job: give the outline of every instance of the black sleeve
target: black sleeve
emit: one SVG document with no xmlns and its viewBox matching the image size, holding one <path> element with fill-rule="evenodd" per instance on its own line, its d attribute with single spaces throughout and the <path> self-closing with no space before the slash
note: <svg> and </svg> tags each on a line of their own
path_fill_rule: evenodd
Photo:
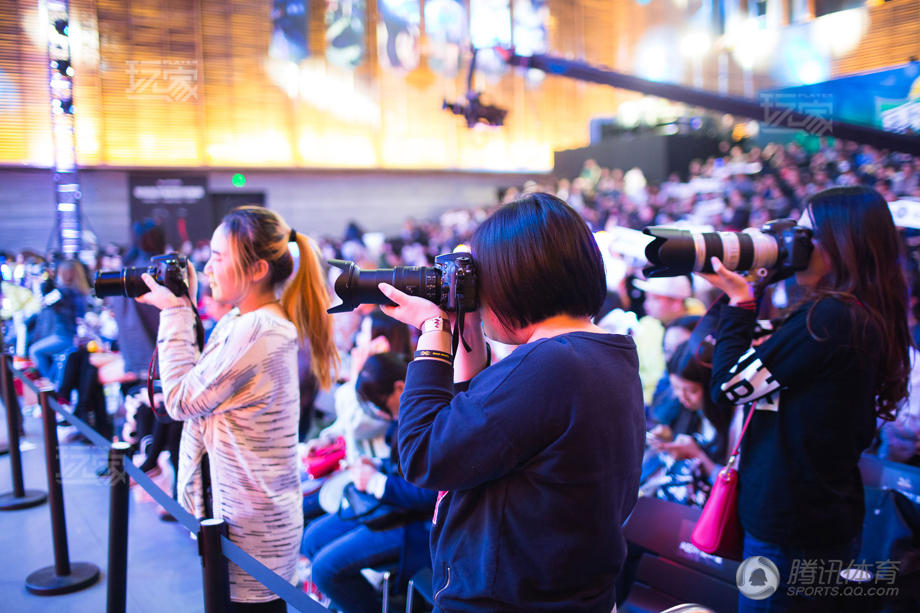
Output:
<svg viewBox="0 0 920 613">
<path fill-rule="evenodd" d="M 737 404 L 762 398 L 779 389 L 798 385 L 826 367 L 838 349 L 848 342 L 850 328 L 847 305 L 837 299 L 821 299 L 812 309 L 810 304 L 801 307 L 791 316 L 765 341 L 756 347 L 750 347 L 754 328 L 754 312 L 731 307 L 726 308 L 723 315 L 713 360 L 712 395 L 715 400 L 724 400 Z"/>
<path fill-rule="evenodd" d="M 401 401 L 398 434 L 398 445 L 401 468 L 409 481 L 421 487 L 438 490 L 467 489 L 501 477 L 518 467 L 556 436 L 558 427 L 551 421 L 564 418 L 557 410 L 534 411 L 535 398 L 544 408 L 565 402 L 564 386 L 559 385 L 561 366 L 543 346 L 530 351 L 526 358 L 493 372 L 485 379 L 479 379 L 464 392 L 453 395 L 452 370 L 450 366 L 435 360 L 417 360 L 410 364 Z"/>
</svg>

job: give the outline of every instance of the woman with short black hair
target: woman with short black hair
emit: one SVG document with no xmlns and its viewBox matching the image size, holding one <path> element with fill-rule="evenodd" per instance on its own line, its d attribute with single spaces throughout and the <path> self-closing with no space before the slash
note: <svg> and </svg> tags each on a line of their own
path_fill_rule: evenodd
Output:
<svg viewBox="0 0 920 613">
<path fill-rule="evenodd" d="M 506 328 L 522 328 L 562 313 L 576 318 L 593 317 L 598 313 L 606 296 L 606 277 L 598 245 L 585 223 L 571 207 L 548 194 L 531 194 L 499 210 L 476 230 L 471 245 L 478 270 L 480 297 Z"/>
<path fill-rule="evenodd" d="M 587 226 L 569 205 L 549 194 L 530 194 L 499 209 L 477 229 L 470 244 L 478 270 L 480 310 L 465 317 L 466 339 L 452 360 L 450 326 L 439 306 L 381 283 L 381 291 L 399 306 L 383 308 L 388 314 L 422 330 L 415 360 L 410 364 L 402 397 L 398 438 L 401 466 L 408 480 L 421 487 L 441 490 L 432 528 L 433 586 L 435 605 L 440 610 L 523 611 L 556 610 L 610 613 L 615 601 L 615 581 L 626 553 L 621 526 L 636 502 L 644 440 L 644 416 L 635 345 L 630 337 L 606 333 L 591 322 L 605 298 L 606 287 L 600 250 Z M 508 357 L 489 367 L 483 334 L 490 339 L 518 346 Z"/>
</svg>

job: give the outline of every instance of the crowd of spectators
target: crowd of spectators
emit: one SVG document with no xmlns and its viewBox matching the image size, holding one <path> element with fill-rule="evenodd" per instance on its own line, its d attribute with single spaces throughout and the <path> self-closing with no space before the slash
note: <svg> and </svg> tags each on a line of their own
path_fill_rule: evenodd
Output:
<svg viewBox="0 0 920 613">
<path fill-rule="evenodd" d="M 723 143 L 720 155 L 693 162 L 658 184 L 648 182 L 640 169 L 607 169 L 588 159 L 578 177 L 544 179 L 504 189 L 490 206 L 449 210 L 430 220 L 408 219 L 394 236 L 365 231 L 357 221 L 350 224 L 342 237 L 322 237 L 317 242 L 324 257 L 353 260 L 362 268 L 431 265 L 435 256 L 468 244 L 474 230 L 497 206 L 530 192 L 552 192 L 576 210 L 595 233 L 621 236 L 654 225 L 672 225 L 700 230 L 739 231 L 781 217 L 799 218 L 807 197 L 830 187 L 863 184 L 875 188 L 889 203 L 902 199 L 920 199 L 920 158 L 838 140 L 822 139 L 810 152 L 797 143 L 744 148 Z M 644 280 L 634 245 L 620 248 L 615 240 L 604 242 L 610 298 L 596 320 L 606 329 L 635 335 L 639 351 L 649 433 L 641 493 L 697 506 L 704 504 L 712 479 L 734 442 L 739 422 L 715 419 L 707 390 L 710 373 L 705 362 L 687 352 L 689 332 L 714 296 L 705 284 L 690 279 Z M 64 380 L 65 365 L 69 353 L 119 350 L 130 362 L 114 380 L 130 396 L 132 384 L 145 376 L 137 344 L 145 355 L 155 339 L 156 322 L 145 323 L 145 313 L 120 300 L 104 303 L 86 294 L 91 272 L 75 261 L 50 262 L 38 254 L 25 252 L 2 259 L 4 341 L 21 357 L 31 356 L 39 373 L 60 387 L 62 401 L 80 403 L 82 390 Z M 335 315 L 336 343 L 343 360 L 335 393 L 322 395 L 303 367 L 301 429 L 303 457 L 344 437 L 348 464 L 354 467 L 369 466 L 383 475 L 391 470 L 389 443 L 398 409 L 361 391 L 358 385 L 370 355 L 410 355 L 415 342 L 407 327 L 364 305 L 355 312 Z M 883 458 L 920 466 L 920 394 L 912 394 L 893 422 L 880 423 L 875 452 Z M 304 461 L 305 522 L 316 521 L 303 552 L 315 556 L 337 538 L 369 538 L 337 525 L 341 518 L 317 520 L 322 514 L 316 489 L 322 480 L 310 474 Z M 114 430 L 136 444 L 144 434 L 161 435 L 146 457 L 139 453 L 145 470 L 159 470 L 156 456 L 166 440 L 174 455 L 176 435 L 146 416 L 139 432 L 115 428 L 105 420 L 124 420 L 123 411 L 112 414 L 85 409 L 96 427 L 110 435 Z M 150 227 L 137 227 L 129 253 L 112 244 L 97 255 L 96 266 L 107 269 L 141 263 L 168 248 Z M 917 262 L 917 230 L 904 229 L 905 265 L 911 290 L 911 327 L 915 341 L 920 337 L 920 274 Z M 356 578 L 353 572 L 343 576 L 323 565 L 321 575 L 330 577 L 338 594 Z M 207 327 L 222 315 L 204 294 L 198 304 Z M 185 249 L 200 270 L 208 256 L 207 247 Z M 404 557 L 402 533 L 392 540 L 394 564 Z M 787 298 L 773 297 L 776 307 L 792 302 Z M 387 392 L 391 393 L 400 376 L 392 376 Z M 335 535 L 319 531 L 336 523 Z M 509 348 L 493 347 L 498 358 Z M 433 507 L 434 501 L 423 497 L 421 504 Z M 424 547 L 424 537 L 411 541 Z M 138 333 L 148 327 L 154 335 Z"/>
</svg>

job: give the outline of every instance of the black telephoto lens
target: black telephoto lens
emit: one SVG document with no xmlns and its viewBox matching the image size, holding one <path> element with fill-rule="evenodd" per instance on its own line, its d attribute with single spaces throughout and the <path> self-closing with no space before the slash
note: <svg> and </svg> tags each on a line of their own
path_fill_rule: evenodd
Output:
<svg viewBox="0 0 920 613">
<path fill-rule="evenodd" d="M 646 246 L 645 254 L 649 263 L 643 272 L 647 278 L 659 276 L 674 276 L 685 275 L 693 272 L 696 259 L 696 250 L 693 238 L 689 231 L 663 227 L 651 227 L 643 229 L 644 233 L 655 238 Z"/>
<path fill-rule="evenodd" d="M 123 277 L 124 270 L 117 271 L 101 271 L 97 272 L 94 282 L 94 295 L 100 298 L 115 296 L 125 296 Z"/>
<path fill-rule="evenodd" d="M 121 296 L 133 298 L 149 293 L 149 289 L 140 276 L 147 271 L 159 282 L 156 271 L 145 268 L 128 267 L 119 271 L 101 271 L 97 273 L 94 282 L 94 294 L 100 298 L 115 296 Z"/>
<path fill-rule="evenodd" d="M 158 270 L 152 267 L 148 268 L 133 267 L 125 268 L 124 282 L 125 290 L 124 292 L 127 297 L 134 298 L 150 292 L 150 290 L 140 276 L 145 272 L 151 275 L 157 283 L 163 284 L 164 280 Z"/>
<path fill-rule="evenodd" d="M 352 262 L 343 260 L 329 260 L 329 264 L 343 270 L 334 283 L 334 290 L 343 303 L 328 309 L 329 313 L 349 312 L 361 304 L 376 304 L 397 306 L 382 294 L 378 287 L 378 283 L 387 283 L 409 295 L 420 296 L 438 304 L 440 297 L 439 272 L 436 268 L 403 266 L 387 269 L 378 269 L 362 270 Z"/>
</svg>

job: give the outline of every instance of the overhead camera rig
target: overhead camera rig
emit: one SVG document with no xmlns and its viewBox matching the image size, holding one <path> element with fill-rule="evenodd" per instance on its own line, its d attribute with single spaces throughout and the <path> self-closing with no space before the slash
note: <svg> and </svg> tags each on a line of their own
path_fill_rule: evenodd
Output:
<svg viewBox="0 0 920 613">
<path fill-rule="evenodd" d="M 499 127 L 503 125 L 508 111 L 497 106 L 481 103 L 481 92 L 477 92 L 472 89 L 472 80 L 476 65 L 477 49 L 474 48 L 467 78 L 467 90 L 464 101 L 450 102 L 444 99 L 442 108 L 456 115 L 463 116 L 466 120 L 468 127 L 472 128 L 481 123 L 486 125 Z"/>
<path fill-rule="evenodd" d="M 675 84 L 652 81 L 583 62 L 545 54 L 519 55 L 513 50 L 496 47 L 496 51 L 509 66 L 539 70 L 547 74 L 639 92 L 715 111 L 768 122 L 773 126 L 800 130 L 808 126 L 817 126 L 827 129 L 827 135 L 884 149 L 889 149 L 920 156 L 920 141 L 916 135 L 890 132 L 874 127 L 846 122 L 834 117 L 804 113 L 790 107 L 779 106 L 771 110 L 764 101 L 725 95 Z M 468 126 L 472 127 L 480 123 L 501 127 L 507 113 L 505 109 L 483 104 L 479 101 L 481 93 L 472 91 L 472 77 L 476 61 L 476 50 L 474 49 L 467 81 L 467 102 L 444 103 L 444 108 L 458 115 L 466 117 Z"/>
</svg>

